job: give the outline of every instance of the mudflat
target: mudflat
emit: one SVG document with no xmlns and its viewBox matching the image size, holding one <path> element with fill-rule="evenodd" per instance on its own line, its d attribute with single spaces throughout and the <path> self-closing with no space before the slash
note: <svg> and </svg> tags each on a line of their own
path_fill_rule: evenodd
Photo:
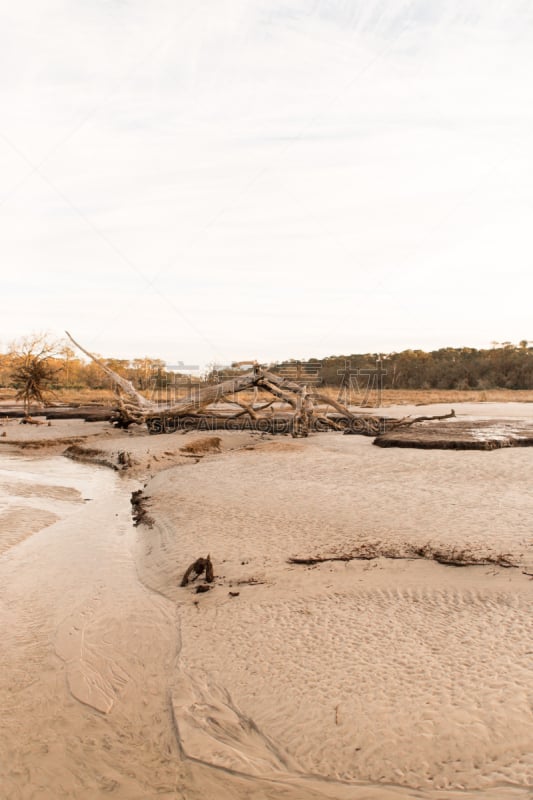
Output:
<svg viewBox="0 0 533 800">
<path fill-rule="evenodd" d="M 533 565 L 531 447 L 488 452 L 376 448 L 368 437 L 323 432 L 302 440 L 240 432 L 217 432 L 218 444 L 205 445 L 206 432 L 152 436 L 68 420 L 24 433 L 10 422 L 0 448 L 0 521 L 4 546 L 0 561 L 0 613 L 4 635 L 0 676 L 0 700 L 3 709 L 0 772 L 6 798 L 155 798 L 392 798 L 528 798 L 533 776 L 531 695 Z M 465 418 L 532 419 L 530 404 L 472 404 L 455 410 Z M 182 574 L 195 559 L 211 555 L 216 580 L 206 585 L 202 577 L 181 588 Z M 117 469 L 65 459 L 61 454 L 71 439 Z M 435 551 L 478 558 L 479 566 L 449 566 L 422 555 Z M 148 519 L 134 527 L 131 520 L 130 493 L 141 488 Z"/>
</svg>

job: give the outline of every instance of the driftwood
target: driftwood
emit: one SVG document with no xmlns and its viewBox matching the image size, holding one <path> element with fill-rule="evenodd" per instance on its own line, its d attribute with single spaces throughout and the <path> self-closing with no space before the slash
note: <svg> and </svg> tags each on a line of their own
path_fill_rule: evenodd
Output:
<svg viewBox="0 0 533 800">
<path fill-rule="evenodd" d="M 21 405 L 17 404 L 18 405 L 6 405 L 0 407 L 0 420 L 4 421 L 8 421 L 11 419 L 21 419 L 28 416 L 27 412 L 23 409 Z M 33 416 L 43 416 L 45 412 L 43 409 L 35 409 L 30 410 Z"/>
<path fill-rule="evenodd" d="M 141 408 L 149 408 L 152 404 L 138 392 L 134 388 L 132 383 L 116 373 L 112 370 L 97 357 L 93 354 L 83 348 L 71 335 L 67 330 L 65 332 L 72 343 L 99 366 L 111 379 L 115 386 L 119 387 L 128 397 L 130 397 L 135 405 Z"/>
<path fill-rule="evenodd" d="M 72 343 L 97 364 L 114 383 L 117 395 L 117 406 L 112 419 L 117 426 L 126 427 L 134 423 L 146 424 L 150 433 L 166 432 L 189 426 L 207 430 L 227 427 L 233 429 L 233 423 L 243 428 L 276 433 L 280 432 L 289 433 L 295 437 L 307 436 L 311 430 L 321 430 L 328 429 L 341 430 L 353 425 L 358 425 L 361 433 L 379 432 L 379 419 L 365 415 L 355 415 L 345 406 L 335 400 L 315 391 L 308 391 L 305 386 L 277 375 L 252 361 L 252 370 L 217 384 L 204 386 L 198 389 L 190 396 L 173 403 L 159 405 L 150 401 L 137 392 L 131 382 L 118 375 L 101 360 L 85 349 L 67 332 Z M 269 402 L 256 405 L 235 399 L 238 393 L 251 390 L 261 390 L 274 396 Z M 218 405 L 222 402 L 239 407 L 239 412 L 223 413 Z M 331 407 L 335 413 L 331 414 L 316 407 L 317 402 Z M 289 415 L 284 414 L 282 407 L 274 411 L 274 402 L 289 409 Z M 263 415 L 269 408 L 271 413 Z"/>
<path fill-rule="evenodd" d="M 32 412 L 32 419 L 44 418 L 46 420 L 69 419 L 82 419 L 88 422 L 105 421 L 111 420 L 116 412 L 116 409 L 110 406 L 96 405 L 89 405 L 83 406 L 61 406 L 43 407 L 43 408 Z M 18 406 L 2 407 L 0 411 L 0 420 L 11 419 L 16 419 L 23 420 L 26 416 L 25 412 Z"/>
<path fill-rule="evenodd" d="M 89 405 L 89 406 L 70 407 L 45 409 L 46 420 L 61 419 L 83 419 L 88 422 L 99 421 L 107 421 L 111 419 L 114 413 L 114 409 L 110 406 Z"/>
<path fill-rule="evenodd" d="M 438 421 L 451 418 L 457 417 L 453 408 L 451 412 L 443 415 L 427 416 L 421 416 L 413 418 L 408 417 L 402 419 L 398 421 L 398 427 L 406 427 L 418 423 L 428 421 Z"/>
<path fill-rule="evenodd" d="M 32 411 L 32 419 L 44 417 L 46 420 L 63 419 L 83 419 L 87 421 L 106 421 L 110 420 L 115 412 L 115 409 L 110 406 L 95 405 L 77 406 L 55 406 L 48 406 Z M 27 416 L 23 409 L 18 405 L 16 406 L 4 406 L 0 408 L 0 421 L 10 419 L 17 419 L 21 420 Z"/>
<path fill-rule="evenodd" d="M 348 562 L 354 560 L 373 560 L 379 558 L 409 560 L 423 559 L 432 560 L 443 565 L 459 567 L 492 565 L 507 568 L 517 568 L 519 565 L 511 560 L 510 554 L 478 554 L 466 549 L 461 550 L 454 548 L 447 550 L 443 548 L 436 548 L 429 544 L 421 546 L 407 545 L 403 548 L 386 546 L 379 543 L 363 543 L 348 553 L 306 557 L 295 557 L 287 559 L 289 564 L 313 566 L 320 563 L 337 561 L 342 562 Z"/>
<path fill-rule="evenodd" d="M 481 556 L 465 549 L 461 550 L 454 549 L 450 552 L 440 549 L 433 549 L 428 545 L 414 550 L 414 554 L 420 558 L 428 558 L 435 561 L 440 564 L 459 567 L 472 566 L 493 565 L 505 568 L 517 568 L 518 565 L 510 560 L 510 554 L 500 554 L 494 555 L 488 554 Z"/>
<path fill-rule="evenodd" d="M 214 581 L 214 572 L 212 562 L 209 554 L 206 558 L 198 558 L 188 567 L 184 574 L 180 585 L 184 587 L 188 585 L 190 581 L 194 581 L 199 577 L 205 573 L 205 581 L 209 584 Z"/>
<path fill-rule="evenodd" d="M 141 524 L 147 525 L 149 528 L 153 527 L 154 522 L 153 518 L 149 515 L 147 508 L 150 498 L 149 496 L 143 495 L 142 489 L 133 492 L 130 500 L 132 507 L 132 516 L 134 521 L 134 525 L 137 526 Z"/>
<path fill-rule="evenodd" d="M 533 424 L 524 422 L 467 422 L 455 419 L 455 411 L 443 415 L 411 417 L 399 419 L 381 417 L 368 414 L 356 414 L 333 398 L 284 378 L 253 362 L 251 370 L 218 384 L 202 386 L 191 395 L 177 402 L 159 405 L 143 397 L 130 382 L 115 373 L 100 359 L 83 348 L 67 333 L 72 342 L 97 364 L 113 380 L 117 394 L 117 405 L 111 418 L 115 425 L 126 428 L 133 423 L 146 425 L 150 433 L 166 433 L 178 430 L 250 430 L 303 437 L 314 431 L 336 430 L 349 434 L 372 436 L 376 445 L 383 447 L 407 447 L 491 450 L 500 447 L 533 445 Z M 242 391 L 254 391 L 256 401 L 259 390 L 271 394 L 271 399 L 266 403 L 247 402 L 236 396 Z"/>
<path fill-rule="evenodd" d="M 348 425 L 344 431 L 345 435 L 361 434 L 374 436 L 378 436 L 387 432 L 406 429 L 418 423 L 429 421 L 438 421 L 455 417 L 455 411 L 452 409 L 450 413 L 444 415 L 411 417 L 406 417 L 399 419 L 369 416 L 368 415 L 360 416 L 352 415 Z"/>
</svg>

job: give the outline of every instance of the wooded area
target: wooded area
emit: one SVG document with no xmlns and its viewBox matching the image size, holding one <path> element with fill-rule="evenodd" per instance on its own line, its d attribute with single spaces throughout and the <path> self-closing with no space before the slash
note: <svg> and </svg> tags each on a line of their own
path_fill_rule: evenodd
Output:
<svg viewBox="0 0 533 800">
<path fill-rule="evenodd" d="M 312 358 L 301 361 L 293 359 L 265 365 L 278 375 L 295 379 L 308 385 L 337 387 L 364 393 L 375 382 L 376 364 L 380 364 L 382 386 L 391 389 L 493 389 L 497 388 L 533 390 L 533 348 L 530 341 L 523 340 L 516 345 L 508 342 L 495 344 L 490 349 L 460 348 L 443 348 L 435 351 L 407 350 L 398 353 L 380 354 L 374 353 L 331 356 L 321 359 Z M 158 358 L 146 356 L 129 360 L 100 357 L 100 361 L 144 393 L 160 390 L 180 384 L 216 383 L 242 373 L 240 369 L 224 369 L 208 368 L 200 378 L 167 370 L 165 362 Z M 64 342 L 59 344 L 48 364 L 54 369 L 50 385 L 51 389 L 110 389 L 113 385 L 111 379 L 94 362 L 81 359 L 70 345 Z M 19 388 L 15 373 L 19 354 L 14 346 L 0 356 L 0 388 Z"/>
<path fill-rule="evenodd" d="M 301 362 L 293 361 L 278 362 L 271 368 L 281 374 L 298 371 L 304 374 L 315 374 L 322 384 L 330 386 L 349 386 L 361 392 L 368 388 L 379 366 L 383 386 L 392 389 L 533 389 L 533 342 L 523 340 L 518 344 L 506 343 L 495 343 L 490 349 L 460 348 L 444 348 L 429 352 L 421 350 L 409 350 L 384 354 L 373 353 L 332 356 L 322 359 L 310 359 Z"/>
</svg>

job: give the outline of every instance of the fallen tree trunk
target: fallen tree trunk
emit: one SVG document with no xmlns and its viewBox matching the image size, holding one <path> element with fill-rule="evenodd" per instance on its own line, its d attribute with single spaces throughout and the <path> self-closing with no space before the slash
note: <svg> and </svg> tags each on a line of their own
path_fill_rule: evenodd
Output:
<svg viewBox="0 0 533 800">
<path fill-rule="evenodd" d="M 25 417 L 27 413 L 21 406 L 2 406 L 0 412 L 0 419 L 4 420 L 13 419 L 19 419 Z M 42 409 L 38 410 L 30 410 L 33 416 L 39 416 L 44 415 L 44 411 Z"/>
<path fill-rule="evenodd" d="M 142 408 L 150 408 L 152 404 L 145 397 L 135 390 L 131 382 L 127 380 L 113 371 L 102 361 L 84 348 L 72 337 L 68 331 L 65 332 L 74 345 L 77 347 L 86 355 L 97 364 L 124 393 L 132 398 L 137 405 Z"/>
<path fill-rule="evenodd" d="M 61 407 L 47 407 L 30 411 L 32 417 L 43 417 L 47 420 L 57 420 L 80 419 L 91 422 L 96 421 L 106 421 L 111 420 L 116 411 L 116 407 L 108 406 L 89 405 L 76 407 L 69 406 Z M 0 412 L 0 420 L 25 418 L 26 414 L 20 407 L 15 408 L 3 409 Z"/>
<path fill-rule="evenodd" d="M 150 433 L 170 432 L 178 429 L 191 430 L 243 429 L 277 433 L 290 433 L 295 437 L 307 436 L 310 431 L 341 430 L 348 434 L 375 436 L 397 428 L 414 428 L 415 424 L 433 419 L 440 420 L 455 416 L 454 412 L 437 417 L 406 418 L 402 420 L 355 414 L 336 400 L 320 392 L 307 390 L 305 386 L 277 375 L 255 363 L 251 371 L 218 383 L 202 386 L 189 396 L 170 404 L 158 404 L 148 400 L 135 390 L 131 382 L 114 373 L 104 362 L 79 345 L 67 331 L 71 341 L 100 367 L 113 381 L 117 390 L 117 407 L 111 419 L 120 427 L 128 427 L 131 423 L 146 424 Z M 256 397 L 259 389 L 268 392 L 291 409 L 289 416 L 273 412 L 262 417 L 261 412 L 271 406 L 275 400 L 258 407 L 235 398 L 238 393 L 253 389 Z M 212 406 L 222 401 L 238 406 L 241 410 L 231 415 L 225 415 Z M 330 414 L 326 408 L 330 406 L 334 410 Z M 382 446 L 387 446 L 384 440 Z"/>
<path fill-rule="evenodd" d="M 81 406 L 78 408 L 51 409 L 45 409 L 44 412 L 47 420 L 72 419 L 83 419 L 87 421 L 107 421 L 113 416 L 114 410 L 110 405 L 109 407 L 103 406 Z"/>
</svg>

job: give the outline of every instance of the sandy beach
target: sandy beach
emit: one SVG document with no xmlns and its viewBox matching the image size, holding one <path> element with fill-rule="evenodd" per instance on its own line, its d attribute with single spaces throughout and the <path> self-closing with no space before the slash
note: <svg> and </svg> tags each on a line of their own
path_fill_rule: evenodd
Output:
<svg viewBox="0 0 533 800">
<path fill-rule="evenodd" d="M 107 424 L 67 420 L 36 428 L 5 422 L 0 441 L 0 615 L 5 642 L 1 650 L 0 693 L 3 721 L 0 743 L 0 779 L 6 800 L 69 798 L 263 798 L 355 800 L 529 798 L 533 781 L 532 656 L 533 535 L 532 448 L 509 448 L 490 452 L 377 448 L 370 437 L 325 433 L 303 439 L 246 432 L 216 432 L 219 442 L 206 442 L 206 432 L 149 436 L 141 430 L 116 431 Z M 529 403 L 456 405 L 459 418 L 533 419 Z M 185 587 L 179 585 L 189 563 L 210 554 L 216 577 L 208 592 L 196 593 L 201 578 Z M 423 552 L 475 553 L 481 565 L 456 567 L 412 554 Z M 146 522 L 133 527 L 130 496 L 142 489 Z M 424 407 L 383 409 L 391 416 L 424 413 Z M 318 561 L 312 564 L 290 563 L 290 558 Z M 354 558 L 365 549 L 377 557 Z M 502 555 L 510 566 L 494 564 Z"/>
</svg>

